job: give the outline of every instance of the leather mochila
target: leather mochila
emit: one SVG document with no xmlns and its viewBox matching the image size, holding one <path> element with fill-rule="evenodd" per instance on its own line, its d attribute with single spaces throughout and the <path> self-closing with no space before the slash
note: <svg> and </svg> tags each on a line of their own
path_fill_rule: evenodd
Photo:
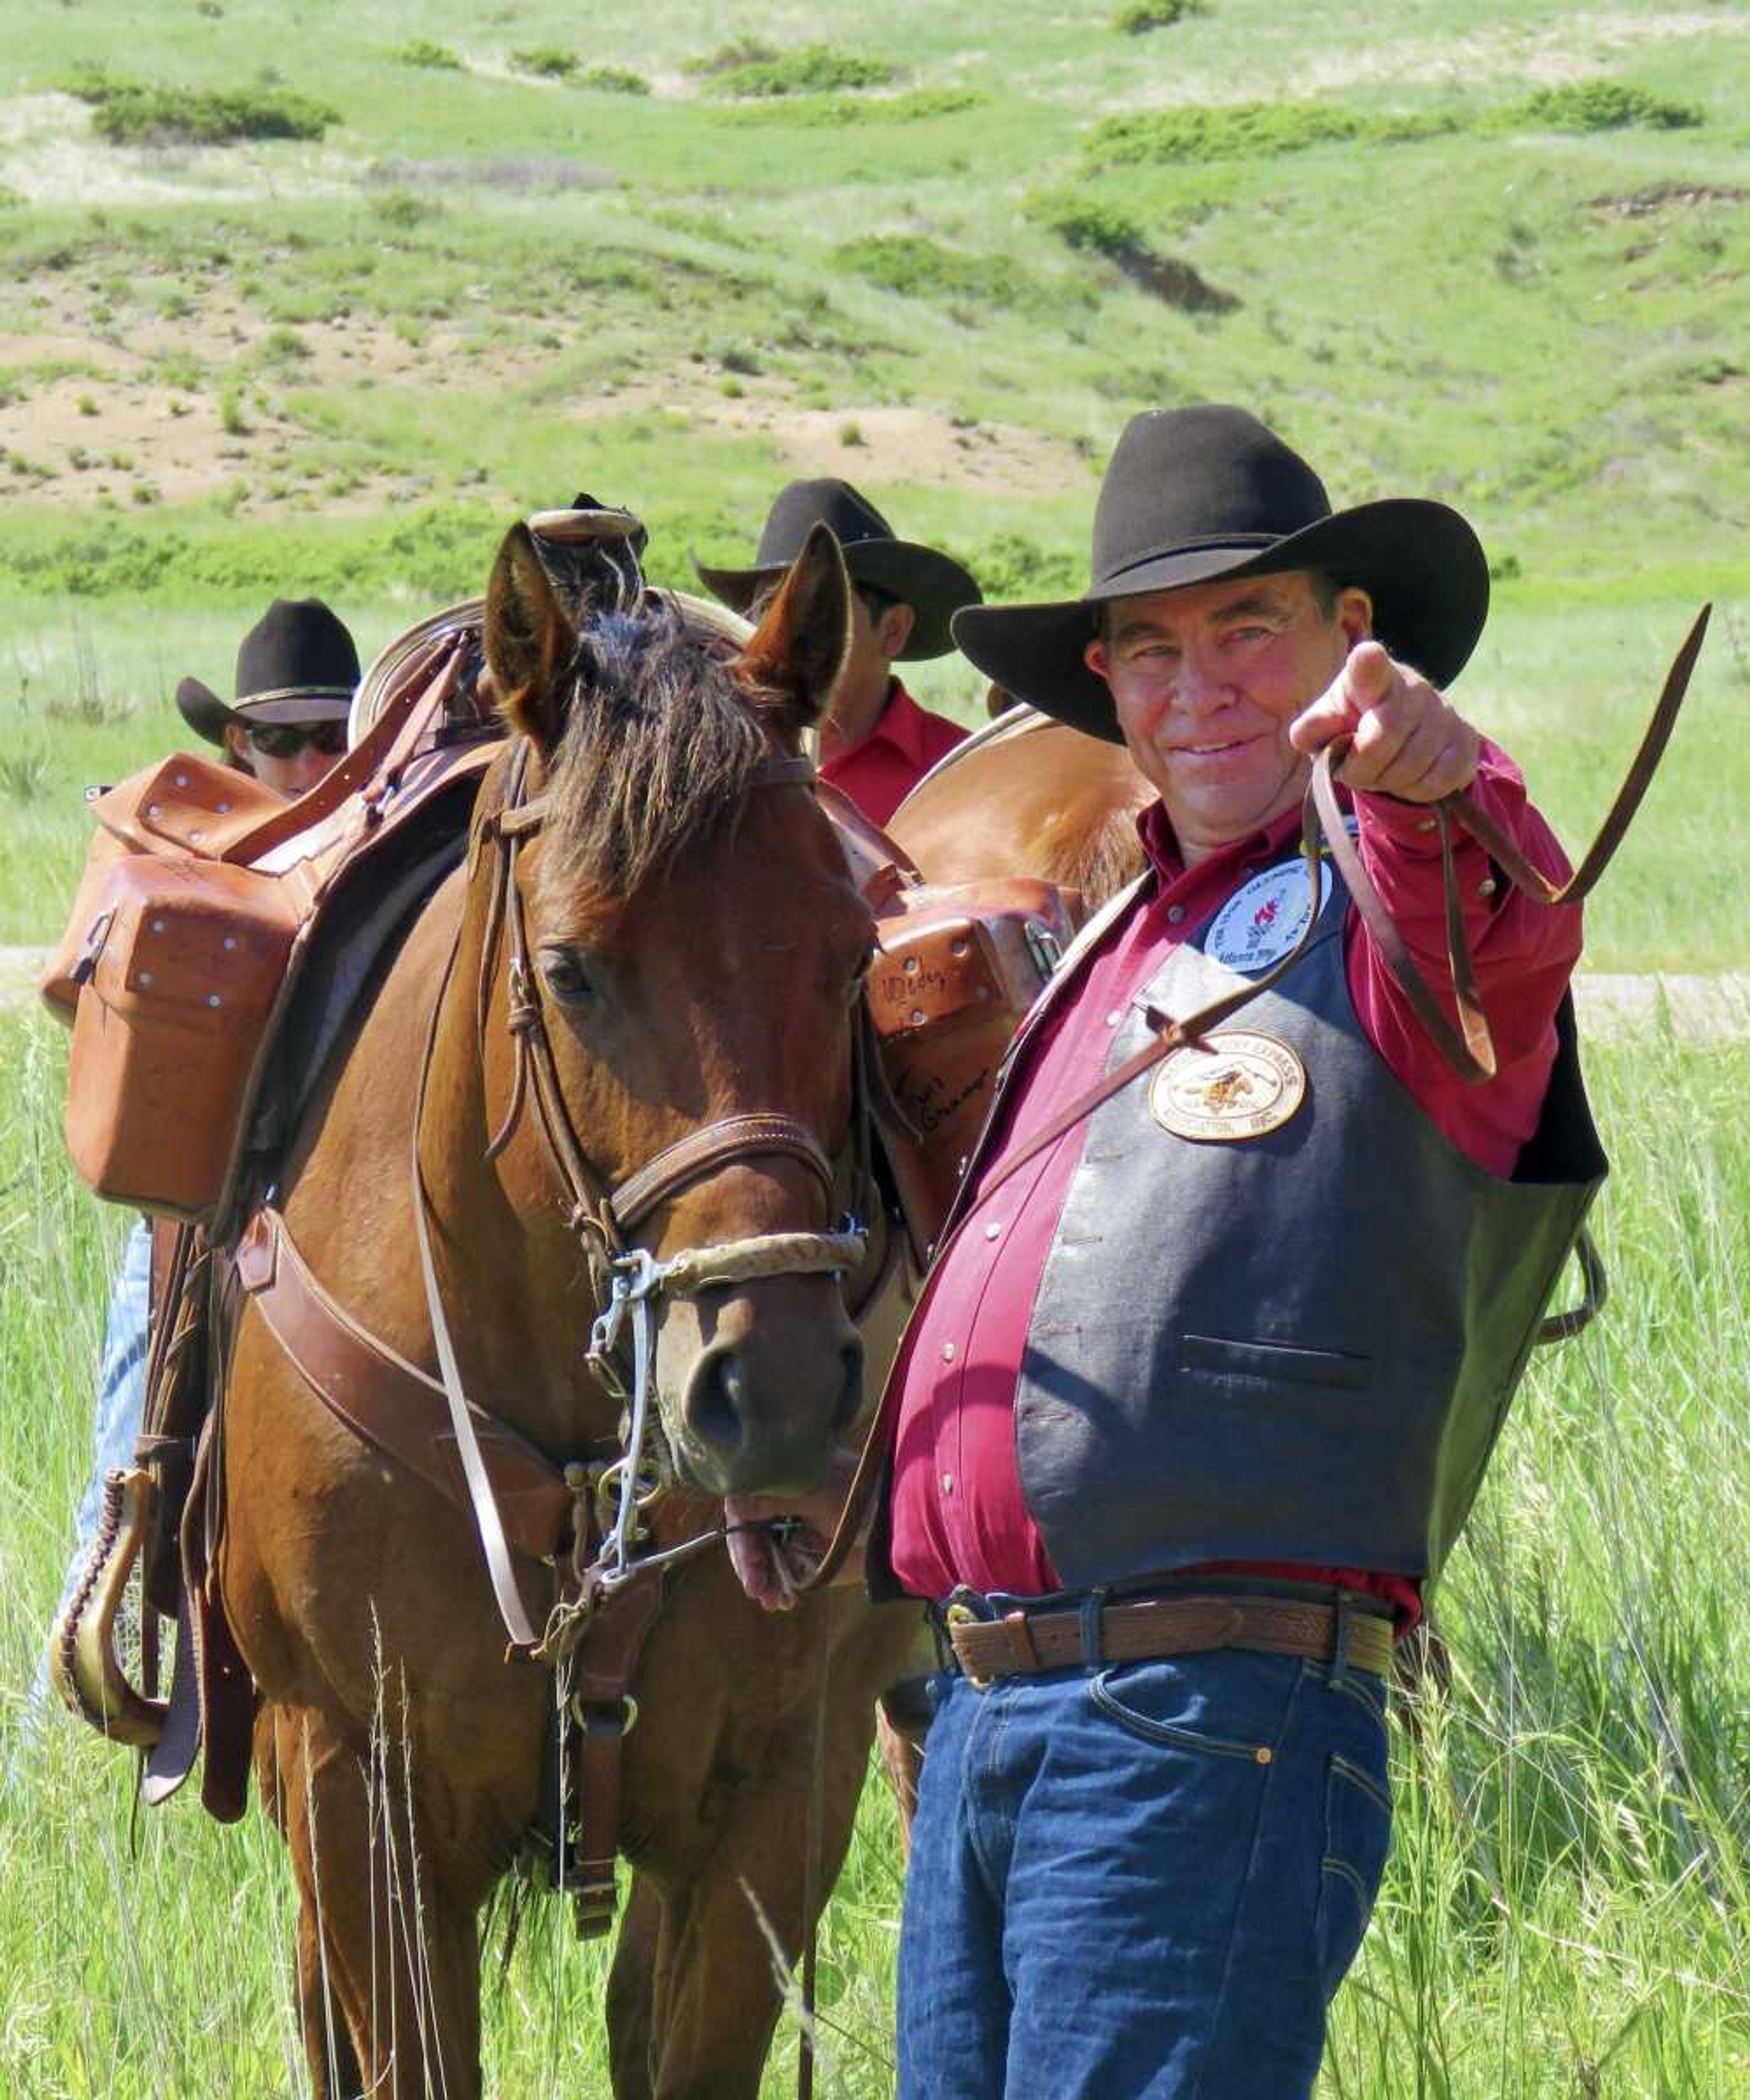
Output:
<svg viewBox="0 0 1750 2100">
<path fill-rule="evenodd" d="M 66 933 L 40 985 L 45 1000 L 74 1027 L 64 1127 L 74 1167 L 97 1194 L 159 1215 L 196 1221 L 214 1217 L 236 1165 L 245 1115 L 298 976 L 296 957 L 320 905 L 462 770 L 482 770 L 488 756 L 481 748 L 418 751 L 439 721 L 454 686 L 454 647 L 424 652 L 364 740 L 311 793 L 289 805 L 248 775 L 189 754 L 176 754 L 94 801 L 99 827 Z"/>
</svg>

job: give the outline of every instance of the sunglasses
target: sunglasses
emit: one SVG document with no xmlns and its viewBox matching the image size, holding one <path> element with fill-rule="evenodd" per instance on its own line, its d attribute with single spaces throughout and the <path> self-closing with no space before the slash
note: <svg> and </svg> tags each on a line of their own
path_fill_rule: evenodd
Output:
<svg viewBox="0 0 1750 2100">
<path fill-rule="evenodd" d="M 323 756 L 339 756 L 346 750 L 346 722 L 338 719 L 312 725 L 268 724 L 245 726 L 245 735 L 249 742 L 262 756 L 282 760 L 296 757 L 308 743 Z"/>
</svg>

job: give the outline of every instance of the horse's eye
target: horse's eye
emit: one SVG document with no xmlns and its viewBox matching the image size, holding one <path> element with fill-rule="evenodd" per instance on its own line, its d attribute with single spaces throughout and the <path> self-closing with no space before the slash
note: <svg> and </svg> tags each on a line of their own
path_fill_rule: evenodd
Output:
<svg viewBox="0 0 1750 2100">
<path fill-rule="evenodd" d="M 575 1006 L 587 1004 L 596 996 L 586 960 L 575 950 L 560 946 L 542 950 L 539 963 L 543 981 L 552 996 L 562 1004 Z"/>
</svg>

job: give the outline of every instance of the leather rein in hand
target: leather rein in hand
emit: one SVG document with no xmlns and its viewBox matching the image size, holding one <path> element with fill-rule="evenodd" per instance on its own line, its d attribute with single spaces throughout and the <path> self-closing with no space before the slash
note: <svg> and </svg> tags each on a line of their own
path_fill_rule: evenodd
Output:
<svg viewBox="0 0 1750 2100">
<path fill-rule="evenodd" d="M 1181 1019 L 1166 1017 L 1151 1041 L 1071 1102 L 976 1189 L 980 1204 L 1103 1103 L 1174 1052 L 1192 1044 L 1286 976 L 1307 950 L 1319 921 L 1320 845 L 1327 845 L 1364 924 L 1422 1026 L 1454 1072 L 1468 1084 L 1486 1083 L 1497 1070 L 1493 1040 L 1477 988 L 1457 880 L 1452 836 L 1455 821 L 1478 842 L 1507 880 L 1542 907 L 1579 902 L 1597 885 L 1638 808 L 1671 735 L 1708 625 L 1712 606 L 1704 605 L 1673 660 L 1632 766 L 1579 869 L 1565 884 L 1551 883 L 1461 789 L 1427 806 L 1440 844 L 1450 974 L 1459 1023 L 1456 1028 L 1422 975 L 1370 879 L 1348 831 L 1334 791 L 1348 739 L 1337 739 L 1316 754 L 1303 800 L 1301 845 L 1311 899 L 1306 923 L 1294 946 L 1269 969 Z M 838 1525 L 818 1567 L 797 1586 L 801 1592 L 832 1581 L 866 1520 L 890 1435 L 897 1396 L 891 1378 L 859 1459 Z M 1604 1299 L 1603 1265 L 1584 1232 L 1576 1243 L 1588 1296 L 1580 1307 L 1544 1321 L 1539 1340 L 1564 1340 L 1585 1326 Z M 967 1221 L 972 1207 L 972 1179 L 968 1172 L 945 1221 L 931 1264 L 938 1264 Z"/>
<path fill-rule="evenodd" d="M 685 1250 L 662 1262 L 626 1237 L 680 1191 L 733 1165 L 778 1154 L 800 1160 L 835 1202 L 835 1170 L 812 1133 L 791 1117 L 760 1113 L 720 1118 L 663 1149 L 615 1187 L 595 1171 L 579 1138 L 565 1100 L 531 960 L 525 911 L 515 872 L 519 846 L 547 817 L 548 797 L 526 797 L 530 747 L 522 739 L 509 757 L 504 801 L 478 823 L 475 847 L 496 850 L 477 995 L 476 1033 L 484 1073 L 485 1033 L 499 946 L 507 944 L 508 1021 L 516 1056 L 511 1099 L 486 1154 L 492 1159 L 505 1149 L 530 1102 L 566 1206 L 567 1226 L 579 1240 L 599 1308 L 586 1361 L 605 1388 L 630 1407 L 624 1452 L 615 1467 L 619 1502 L 611 1532 L 593 1563 L 577 1568 L 578 1595 L 559 1601 L 538 1637 L 523 1606 L 500 1512 L 487 1475 L 437 1275 L 431 1237 L 431 1207 L 419 1155 L 429 1076 L 468 918 L 464 910 L 433 1001 L 415 1096 L 411 1158 L 415 1216 L 429 1318 L 452 1427 L 492 1587 L 513 1649 L 546 1664 L 562 1663 L 575 1646 L 589 1612 L 617 1586 L 659 1565 L 704 1549 L 723 1535 L 719 1527 L 660 1553 L 633 1557 L 637 1508 L 661 1488 L 663 1465 L 646 1466 L 657 1302 L 773 1276 L 849 1272 L 862 1260 L 868 1239 L 862 1224 L 848 1217 L 834 1233 L 775 1232 Z M 750 778 L 749 790 L 811 784 L 816 774 L 809 759 L 778 755 L 765 759 Z M 628 1386 L 615 1352 L 627 1319 L 633 1324 L 633 1374 Z M 582 1488 L 575 1543 L 584 1548 L 589 1530 Z"/>
</svg>

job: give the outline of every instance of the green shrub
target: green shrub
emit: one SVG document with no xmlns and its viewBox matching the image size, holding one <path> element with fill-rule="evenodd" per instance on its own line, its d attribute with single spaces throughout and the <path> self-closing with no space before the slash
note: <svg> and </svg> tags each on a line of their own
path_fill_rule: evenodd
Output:
<svg viewBox="0 0 1750 2100">
<path fill-rule="evenodd" d="M 681 61 L 681 71 L 694 77 L 707 77 L 743 68 L 769 63 L 780 58 L 778 49 L 756 38 L 744 35 L 708 54 Z"/>
<path fill-rule="evenodd" d="M 1096 126 L 1087 151 L 1095 166 L 1144 163 L 1201 163 L 1223 159 L 1271 157 L 1329 143 L 1367 140 L 1377 143 L 1408 142 L 1451 132 L 1457 128 L 1457 118 L 1449 112 L 1373 117 L 1330 102 L 1292 102 L 1191 107 L 1116 117 Z"/>
<path fill-rule="evenodd" d="M 1641 88 L 1610 81 L 1596 80 L 1541 90 L 1530 97 L 1518 113 L 1528 123 L 1563 131 L 1591 133 L 1638 126 L 1669 130 L 1700 126 L 1704 113 L 1697 108 L 1667 100 Z"/>
<path fill-rule="evenodd" d="M 1043 549 L 1022 534 L 1004 532 L 970 551 L 951 550 L 977 580 L 987 601 L 994 603 L 1066 599 L 1080 593 L 1087 585 L 1087 567 L 1085 557 Z"/>
<path fill-rule="evenodd" d="M 444 207 L 437 200 L 406 190 L 393 189 L 372 200 L 372 210 L 377 218 L 390 227 L 403 230 L 409 229 L 441 214 Z"/>
<path fill-rule="evenodd" d="M 1119 209 L 1073 192 L 1058 191 L 1037 193 L 1026 201 L 1027 215 L 1064 240 L 1072 249 L 1116 259 L 1147 248 L 1146 236 L 1139 223 Z"/>
<path fill-rule="evenodd" d="M 386 50 L 384 55 L 388 60 L 419 68 L 438 70 L 465 71 L 462 59 L 451 49 L 425 38 L 415 38 Z"/>
<path fill-rule="evenodd" d="M 921 236 L 870 236 L 842 245 L 834 250 L 835 262 L 878 287 L 910 297 L 967 298 L 996 301 L 1004 299 L 1012 293 L 1015 274 L 1012 266 L 1002 259 L 947 249 Z"/>
<path fill-rule="evenodd" d="M 1133 3 L 1122 7 L 1113 19 L 1113 29 L 1122 34 L 1139 35 L 1175 24 L 1186 18 L 1209 12 L 1204 0 L 1133 0 Z"/>
<path fill-rule="evenodd" d="M 215 146 L 244 140 L 282 139 L 318 140 L 341 118 L 338 112 L 308 97 L 269 87 L 232 90 L 203 90 L 124 82 L 94 68 L 77 74 L 68 90 L 94 107 L 93 127 L 108 143 L 121 144 L 189 143 Z"/>
<path fill-rule="evenodd" d="M 954 116 L 981 106 L 988 98 L 971 89 L 930 89 L 872 99 L 849 95 L 809 95 L 747 103 L 719 112 L 722 120 L 743 125 L 823 127 L 856 125 L 897 125 Z"/>
<path fill-rule="evenodd" d="M 575 83 L 579 87 L 593 91 L 647 96 L 650 92 L 650 84 L 643 77 L 628 68 L 604 65 L 589 68 L 579 75 Z"/>
<path fill-rule="evenodd" d="M 508 61 L 513 68 L 521 73 L 541 78 L 568 80 L 580 70 L 580 60 L 575 53 L 557 46 L 537 46 L 510 52 Z"/>
<path fill-rule="evenodd" d="M 817 44 L 756 62 L 734 66 L 713 75 L 711 91 L 733 97 L 763 98 L 880 87 L 897 78 L 897 68 L 884 60 L 840 51 L 828 45 Z"/>
</svg>

